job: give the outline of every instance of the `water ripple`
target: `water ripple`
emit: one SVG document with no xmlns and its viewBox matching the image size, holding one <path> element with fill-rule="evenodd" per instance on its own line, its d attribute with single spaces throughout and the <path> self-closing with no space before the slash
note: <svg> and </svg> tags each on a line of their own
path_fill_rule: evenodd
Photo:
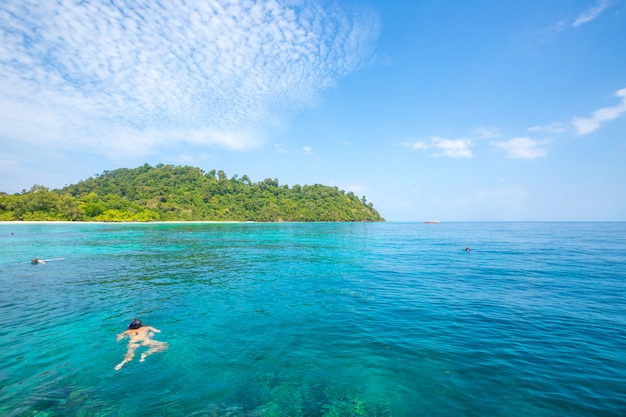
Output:
<svg viewBox="0 0 626 417">
<path fill-rule="evenodd" d="M 626 407 L 623 389 L 626 384 L 626 282 L 626 224 L 487 223 L 443 224 L 432 227 L 409 223 L 380 224 L 1 224 L 0 232 L 0 414 L 11 416 L 49 415 L 292 416 L 556 416 L 621 416 Z M 157 337 L 170 344 L 168 351 L 150 356 L 145 363 L 131 362 L 118 372 L 112 369 L 125 353 L 125 342 L 115 343 L 115 336 L 134 315 L 162 330 Z M 27 261 L 34 255 L 57 260 L 34 266 Z"/>
</svg>

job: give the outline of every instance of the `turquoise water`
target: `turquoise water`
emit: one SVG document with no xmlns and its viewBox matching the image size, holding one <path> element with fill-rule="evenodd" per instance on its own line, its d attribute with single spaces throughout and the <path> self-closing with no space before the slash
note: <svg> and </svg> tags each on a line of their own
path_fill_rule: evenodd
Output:
<svg viewBox="0 0 626 417">
<path fill-rule="evenodd" d="M 0 224 L 0 416 L 452 416 L 626 416 L 626 223 L 505 223 L 255 224 Z M 169 349 L 115 371 L 126 350 L 125 342 L 116 343 L 115 337 L 135 315 L 162 331 L 155 339 L 169 343 Z M 30 265 L 32 256 L 52 260 L 43 265 Z"/>
</svg>

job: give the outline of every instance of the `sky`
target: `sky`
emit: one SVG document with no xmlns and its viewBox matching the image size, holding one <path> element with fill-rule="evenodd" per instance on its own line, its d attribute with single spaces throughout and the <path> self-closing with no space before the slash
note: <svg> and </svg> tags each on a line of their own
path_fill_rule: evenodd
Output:
<svg viewBox="0 0 626 417">
<path fill-rule="evenodd" d="M 3 0 L 0 4 L 0 192 L 16 193 L 38 184 L 54 189 L 112 170 L 164 163 L 224 171 L 228 177 L 248 175 L 253 182 L 276 178 L 281 185 L 324 184 L 366 197 L 387 221 L 626 221 L 626 1 L 622 0 L 358 0 Z"/>
</svg>

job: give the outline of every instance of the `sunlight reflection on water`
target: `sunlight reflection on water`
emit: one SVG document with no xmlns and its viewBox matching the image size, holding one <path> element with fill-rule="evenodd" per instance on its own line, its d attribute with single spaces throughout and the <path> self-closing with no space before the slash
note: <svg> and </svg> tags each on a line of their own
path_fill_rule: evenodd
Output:
<svg viewBox="0 0 626 417">
<path fill-rule="evenodd" d="M 0 352 L 0 412 L 4 415 L 107 415 L 334 416 L 493 415 L 544 416 L 563 415 L 618 415 L 626 406 L 621 393 L 626 373 L 625 305 L 623 272 L 626 224 L 442 224 L 432 227 L 412 223 L 382 224 L 0 224 L 0 287 Z M 124 343 L 115 344 L 115 337 L 134 315 L 162 330 L 157 339 L 170 343 L 168 351 L 150 356 L 145 363 L 131 362 L 118 373 L 112 369 L 126 351 Z M 64 258 L 41 265 L 28 264 L 34 252 L 43 259 Z M 468 243 L 475 249 L 468 254 L 463 250 Z"/>
</svg>

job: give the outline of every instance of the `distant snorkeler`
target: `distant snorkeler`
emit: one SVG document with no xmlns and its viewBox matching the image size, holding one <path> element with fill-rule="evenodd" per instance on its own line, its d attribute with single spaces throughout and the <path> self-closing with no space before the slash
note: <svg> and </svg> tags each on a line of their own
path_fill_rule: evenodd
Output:
<svg viewBox="0 0 626 417">
<path fill-rule="evenodd" d="M 59 258 L 47 259 L 43 260 L 38 258 L 39 257 L 35 257 L 31 259 L 30 263 L 34 265 L 39 264 L 46 264 L 46 262 L 62 260 L 66 258 Z"/>
<path fill-rule="evenodd" d="M 470 252 L 471 250 L 471 249 L 469 246 L 465 248 L 466 253 L 467 252 Z"/>
<path fill-rule="evenodd" d="M 152 339 L 155 333 L 160 333 L 160 330 L 148 325 L 143 325 L 140 319 L 136 318 L 128 324 L 128 330 L 127 330 L 117 335 L 116 341 L 119 342 L 127 336 L 129 337 L 128 348 L 124 360 L 114 367 L 115 370 L 120 370 L 123 366 L 134 358 L 135 352 L 139 347 L 144 346 L 149 348 L 147 351 L 142 353 L 140 358 L 140 362 L 144 362 L 146 357 L 154 353 L 163 351 L 168 348 L 168 343 L 157 341 Z"/>
</svg>

